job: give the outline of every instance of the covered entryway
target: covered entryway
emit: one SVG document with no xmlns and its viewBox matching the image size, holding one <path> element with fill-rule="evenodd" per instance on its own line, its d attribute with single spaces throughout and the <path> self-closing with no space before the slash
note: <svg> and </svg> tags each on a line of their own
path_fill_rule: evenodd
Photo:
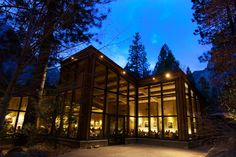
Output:
<svg viewBox="0 0 236 157">
<path fill-rule="evenodd" d="M 112 115 L 108 115 L 108 125 L 107 129 L 108 127 L 107 133 L 108 137 L 108 141 L 109 145 L 124 144 L 125 142 L 125 116 L 118 116 Z"/>
</svg>

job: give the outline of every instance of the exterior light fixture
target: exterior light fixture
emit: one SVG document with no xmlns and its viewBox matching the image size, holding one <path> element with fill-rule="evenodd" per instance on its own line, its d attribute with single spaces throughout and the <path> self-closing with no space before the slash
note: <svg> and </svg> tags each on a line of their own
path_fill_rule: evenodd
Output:
<svg viewBox="0 0 236 157">
<path fill-rule="evenodd" d="M 71 60 L 74 60 L 74 57 L 71 57 Z"/>
<path fill-rule="evenodd" d="M 105 57 L 102 55 L 100 55 L 101 60 L 103 58 Z"/>
<path fill-rule="evenodd" d="M 126 74 L 126 71 L 121 72 L 124 74 Z"/>
<path fill-rule="evenodd" d="M 166 78 L 170 78 L 171 74 L 170 76 L 170 73 L 166 73 L 165 76 Z"/>
<path fill-rule="evenodd" d="M 152 80 L 155 80 L 157 78 L 153 77 Z"/>
</svg>

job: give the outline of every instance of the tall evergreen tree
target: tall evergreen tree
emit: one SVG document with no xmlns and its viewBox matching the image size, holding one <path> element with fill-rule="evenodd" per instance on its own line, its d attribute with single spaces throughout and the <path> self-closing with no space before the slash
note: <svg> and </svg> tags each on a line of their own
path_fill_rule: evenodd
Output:
<svg viewBox="0 0 236 157">
<path fill-rule="evenodd" d="M 194 85 L 195 83 L 194 78 L 192 73 L 189 67 L 187 67 L 186 72 L 187 77 Z"/>
<path fill-rule="evenodd" d="M 134 36 L 134 38 L 132 42 L 132 45 L 130 45 L 129 53 L 128 62 L 125 67 L 125 71 L 126 69 L 129 73 L 138 78 L 144 78 L 148 76 L 149 76 L 150 71 L 149 69 L 149 65 L 147 60 L 145 48 L 141 41 L 141 37 L 139 33 L 137 32 Z"/>
<path fill-rule="evenodd" d="M 153 73 L 153 75 L 155 75 L 168 71 L 175 71 L 179 69 L 179 64 L 178 62 L 173 55 L 173 54 L 169 48 L 167 44 L 164 44 L 162 47 L 158 57 L 158 60 L 155 66 Z"/>
</svg>

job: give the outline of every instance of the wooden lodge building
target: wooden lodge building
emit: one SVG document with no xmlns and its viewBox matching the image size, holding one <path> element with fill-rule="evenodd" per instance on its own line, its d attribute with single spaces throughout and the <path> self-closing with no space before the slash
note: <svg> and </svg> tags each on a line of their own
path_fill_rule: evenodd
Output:
<svg viewBox="0 0 236 157">
<path fill-rule="evenodd" d="M 157 76 L 139 80 L 131 76 L 123 69 L 102 53 L 92 46 L 90 46 L 63 61 L 61 65 L 61 73 L 60 82 L 57 91 L 56 101 L 59 103 L 60 113 L 55 120 L 55 127 L 50 127 L 56 129 L 59 137 L 66 141 L 77 143 L 81 146 L 85 146 L 93 143 L 102 145 L 126 143 L 140 142 L 159 143 L 174 143 L 180 146 L 199 138 L 200 134 L 199 128 L 200 124 L 199 118 L 201 114 L 201 103 L 199 94 L 181 70 L 174 72 L 170 71 Z M 23 123 L 27 105 L 27 96 L 22 97 L 13 97 L 10 103 L 8 113 L 6 120 L 8 124 L 11 125 L 14 132 L 21 128 Z M 47 130 L 51 125 L 38 121 L 38 127 Z"/>
</svg>

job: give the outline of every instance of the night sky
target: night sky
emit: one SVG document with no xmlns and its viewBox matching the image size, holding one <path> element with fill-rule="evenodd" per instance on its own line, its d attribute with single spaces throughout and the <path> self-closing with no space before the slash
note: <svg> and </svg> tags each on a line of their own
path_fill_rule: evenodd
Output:
<svg viewBox="0 0 236 157">
<path fill-rule="evenodd" d="M 205 69 L 206 64 L 199 62 L 198 57 L 204 52 L 211 48 L 208 46 L 203 46 L 198 43 L 199 36 L 193 36 L 194 29 L 196 28 L 196 24 L 191 21 L 193 12 L 191 9 L 192 5 L 191 0 L 116 0 L 110 4 L 111 12 L 103 23 L 103 27 L 99 31 L 99 39 L 102 43 L 102 45 L 91 43 L 97 48 L 101 50 L 106 55 L 122 67 L 126 66 L 128 55 L 129 45 L 131 44 L 133 36 L 136 32 L 140 32 L 143 44 L 145 45 L 148 60 L 150 64 L 150 69 L 153 70 L 161 47 L 164 43 L 168 44 L 174 55 L 180 63 L 180 66 L 184 71 L 188 65 L 192 71 Z"/>
</svg>

